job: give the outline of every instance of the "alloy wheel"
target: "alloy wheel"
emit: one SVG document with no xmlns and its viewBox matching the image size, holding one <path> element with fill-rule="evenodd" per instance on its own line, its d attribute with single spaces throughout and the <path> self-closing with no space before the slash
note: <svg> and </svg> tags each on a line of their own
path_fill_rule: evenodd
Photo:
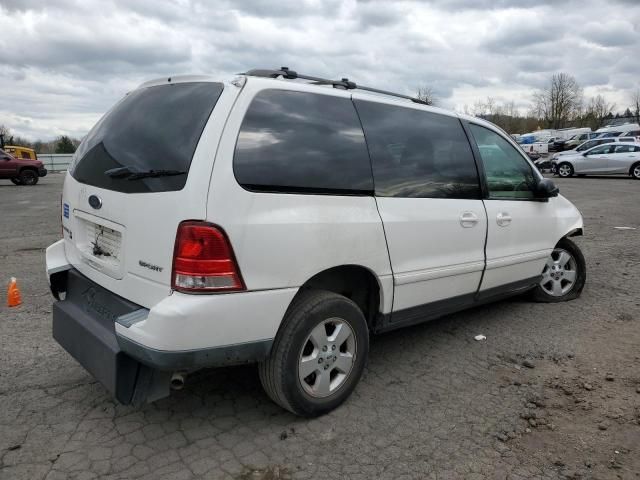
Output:
<svg viewBox="0 0 640 480">
<path fill-rule="evenodd" d="M 567 177 L 571 175 L 571 168 L 568 164 L 564 164 L 558 167 L 558 174 L 562 177 Z"/>
<path fill-rule="evenodd" d="M 314 397 L 326 397 L 336 392 L 345 382 L 353 368 L 356 355 L 356 340 L 354 330 L 345 320 L 338 318 L 330 318 L 318 324 L 310 333 L 304 343 L 299 355 L 298 368 L 298 377 L 305 392 Z"/>
<path fill-rule="evenodd" d="M 568 294 L 575 284 L 577 276 L 577 263 L 573 256 L 568 251 L 561 248 L 555 248 L 545 265 L 540 283 L 541 288 L 547 293 L 552 296 L 559 297 Z"/>
</svg>

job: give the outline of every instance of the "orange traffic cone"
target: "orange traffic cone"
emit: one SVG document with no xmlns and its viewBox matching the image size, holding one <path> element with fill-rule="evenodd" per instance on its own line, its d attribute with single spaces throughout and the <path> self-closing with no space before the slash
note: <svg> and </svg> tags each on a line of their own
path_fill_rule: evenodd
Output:
<svg viewBox="0 0 640 480">
<path fill-rule="evenodd" d="M 20 291 L 18 287 L 16 277 L 11 277 L 9 284 L 7 295 L 7 305 L 10 307 L 14 307 L 19 305 L 22 303 Z"/>
</svg>

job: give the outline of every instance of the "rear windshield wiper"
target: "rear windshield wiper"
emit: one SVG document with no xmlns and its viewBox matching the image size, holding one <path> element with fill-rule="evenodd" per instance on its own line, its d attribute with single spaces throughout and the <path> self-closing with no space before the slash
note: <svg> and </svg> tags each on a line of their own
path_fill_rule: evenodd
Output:
<svg viewBox="0 0 640 480">
<path fill-rule="evenodd" d="M 163 169 L 143 171 L 134 170 L 126 166 L 108 170 L 104 172 L 104 174 L 113 178 L 125 178 L 128 180 L 134 180 L 152 177 L 173 176 L 186 174 L 188 171 L 180 170 L 171 170 Z"/>
</svg>

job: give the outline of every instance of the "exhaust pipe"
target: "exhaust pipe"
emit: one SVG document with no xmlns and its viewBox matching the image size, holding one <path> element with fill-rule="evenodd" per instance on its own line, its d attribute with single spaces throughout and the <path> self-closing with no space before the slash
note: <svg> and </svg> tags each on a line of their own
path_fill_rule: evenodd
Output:
<svg viewBox="0 0 640 480">
<path fill-rule="evenodd" d="M 170 381 L 170 386 L 172 390 L 180 390 L 184 387 L 185 379 L 183 374 L 178 372 L 174 372 L 176 373 L 173 373 Z"/>
</svg>

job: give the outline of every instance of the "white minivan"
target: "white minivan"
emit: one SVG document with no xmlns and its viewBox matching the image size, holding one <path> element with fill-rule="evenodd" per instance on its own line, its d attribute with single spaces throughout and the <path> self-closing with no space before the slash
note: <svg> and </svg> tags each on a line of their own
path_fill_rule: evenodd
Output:
<svg viewBox="0 0 640 480">
<path fill-rule="evenodd" d="M 361 377 L 369 349 L 369 336 L 524 292 L 537 301 L 556 302 L 578 298 L 586 281 L 585 259 L 571 238 L 584 232 L 581 214 L 533 165 L 507 134 L 489 122 L 431 107 L 409 97 L 359 86 L 345 79 L 332 81 L 281 70 L 254 70 L 224 82 L 207 77 L 172 77 L 149 82 L 130 92 L 99 121 L 79 146 L 64 182 L 61 210 L 63 238 L 46 249 L 46 266 L 53 297 L 53 337 L 123 404 L 139 404 L 169 395 L 170 385 L 180 386 L 186 374 L 201 368 L 256 362 L 266 393 L 279 405 L 299 415 L 316 416 L 337 407 L 350 395 Z"/>
</svg>

